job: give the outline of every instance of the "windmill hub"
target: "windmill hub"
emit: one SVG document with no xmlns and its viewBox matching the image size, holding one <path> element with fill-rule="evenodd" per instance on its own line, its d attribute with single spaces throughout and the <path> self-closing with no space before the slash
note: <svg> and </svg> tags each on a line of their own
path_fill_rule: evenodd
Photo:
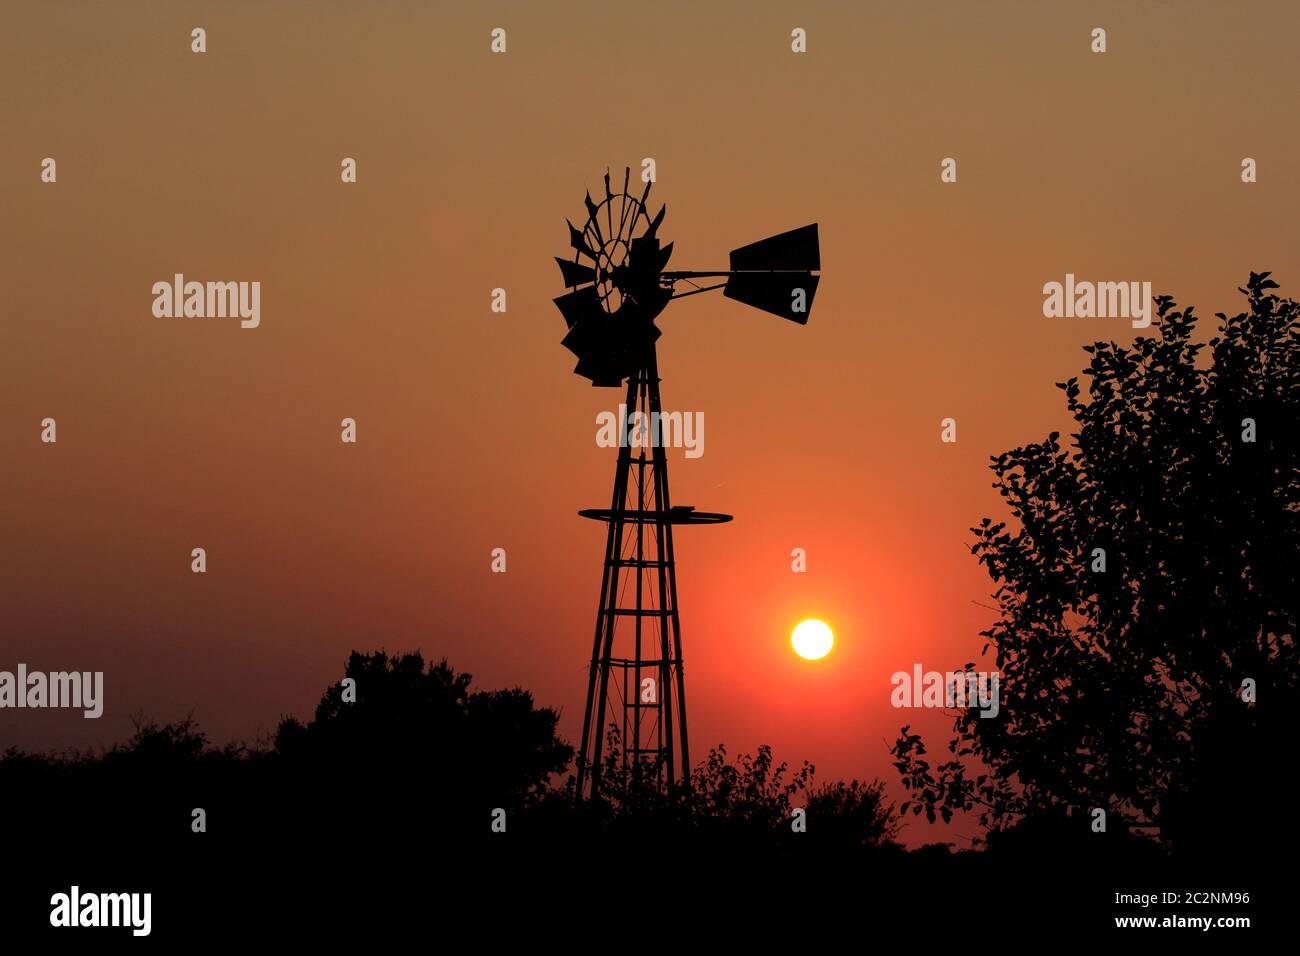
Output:
<svg viewBox="0 0 1300 956">
<path fill-rule="evenodd" d="M 690 772 L 680 620 L 677 607 L 673 530 L 675 526 L 725 523 L 732 517 L 671 503 L 663 442 L 645 444 L 620 441 L 610 508 L 583 509 L 579 515 L 608 524 L 600 604 L 597 615 L 580 752 L 577 763 L 577 799 L 599 798 L 602 774 L 614 769 L 655 787 L 689 786 Z M 618 193 L 605 173 L 603 201 L 585 197 L 587 220 L 581 230 L 568 223 L 572 259 L 556 259 L 569 292 L 554 300 L 568 325 L 562 344 L 578 357 L 574 371 L 596 386 L 626 388 L 625 407 L 645 421 L 656 422 L 662 413 L 655 343 L 661 333 L 654 321 L 671 300 L 722 288 L 724 296 L 804 325 L 819 281 L 820 258 L 816 223 L 733 249 L 727 271 L 665 271 L 674 246 L 661 244 L 658 233 L 667 209 L 648 215 L 649 182 L 638 198 L 629 194 L 630 168 Z"/>
</svg>

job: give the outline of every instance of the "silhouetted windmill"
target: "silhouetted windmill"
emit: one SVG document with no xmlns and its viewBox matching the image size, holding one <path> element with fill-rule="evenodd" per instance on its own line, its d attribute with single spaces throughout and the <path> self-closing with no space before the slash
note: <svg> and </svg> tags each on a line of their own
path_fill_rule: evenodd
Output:
<svg viewBox="0 0 1300 956">
<path fill-rule="evenodd" d="M 610 508 L 579 511 L 581 516 L 609 523 L 577 774 L 577 799 L 599 795 L 605 721 L 621 711 L 622 761 L 637 780 L 652 772 L 657 785 L 689 784 L 690 767 L 673 542 L 673 526 L 727 522 L 731 516 L 671 505 L 664 448 L 656 435 L 639 437 L 636 457 L 627 431 L 621 433 Z M 666 206 L 652 220 L 645 205 L 652 184 L 647 182 L 639 200 L 628 192 L 630 170 L 626 170 L 622 191 L 613 193 L 608 171 L 604 177 L 605 197 L 599 204 L 586 195 L 587 222 L 581 232 L 569 223 L 573 261 L 556 258 L 570 292 L 555 300 L 569 327 L 562 343 L 579 358 L 574 371 L 598 386 L 626 387 L 627 422 L 658 422 L 661 407 L 655 343 L 661 333 L 653 322 L 670 300 L 721 288 L 725 296 L 805 325 L 818 283 L 819 251 L 816 223 L 732 250 L 728 271 L 665 271 L 673 244 L 661 247 L 658 232 Z M 701 286 L 692 280 L 726 277 L 724 282 Z M 679 281 L 693 288 L 676 292 Z"/>
</svg>

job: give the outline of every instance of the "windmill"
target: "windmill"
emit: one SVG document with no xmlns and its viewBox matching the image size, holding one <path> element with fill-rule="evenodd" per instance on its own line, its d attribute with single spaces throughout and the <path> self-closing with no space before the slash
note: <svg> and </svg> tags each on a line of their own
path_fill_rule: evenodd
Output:
<svg viewBox="0 0 1300 956">
<path fill-rule="evenodd" d="M 680 618 L 678 612 L 673 535 L 674 526 L 725 523 L 732 516 L 671 504 L 666 455 L 658 437 L 621 433 L 610 508 L 580 510 L 580 516 L 608 523 L 608 530 L 577 772 L 577 799 L 593 799 L 600 795 L 605 721 L 620 729 L 621 768 L 635 782 L 661 786 L 689 785 L 690 771 Z M 671 300 L 722 288 L 724 296 L 805 325 L 817 286 L 820 266 L 817 226 L 812 224 L 732 250 L 726 271 L 665 271 L 674 246 L 661 244 L 659 234 L 666 206 L 651 219 L 647 202 L 652 183 L 647 181 L 639 199 L 629 192 L 630 169 L 626 169 L 622 190 L 614 193 L 608 171 L 604 177 L 604 199 L 598 203 L 586 194 L 587 221 L 581 231 L 568 223 L 573 259 L 556 259 L 569 292 L 554 300 L 569 327 L 562 344 L 579 358 L 574 371 L 599 387 L 626 388 L 625 405 L 630 422 L 659 422 L 661 409 L 656 343 L 661 333 L 654 321 Z M 695 280 L 724 280 L 703 285 Z"/>
</svg>

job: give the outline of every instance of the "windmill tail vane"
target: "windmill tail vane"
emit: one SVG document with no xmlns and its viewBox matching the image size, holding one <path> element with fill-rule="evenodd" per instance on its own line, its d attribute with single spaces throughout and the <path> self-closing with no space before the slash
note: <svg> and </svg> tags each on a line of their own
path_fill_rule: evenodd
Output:
<svg viewBox="0 0 1300 956">
<path fill-rule="evenodd" d="M 732 516 L 671 504 L 665 449 L 657 442 L 636 449 L 620 441 L 610 508 L 584 509 L 578 515 L 608 524 L 604 566 L 594 634 L 581 745 L 577 760 L 577 800 L 599 800 L 607 757 L 635 783 L 665 788 L 689 787 L 690 769 L 680 616 L 678 612 L 673 531 L 675 526 L 724 523 Z M 667 207 L 649 215 L 650 181 L 637 197 L 630 192 L 630 167 L 616 192 L 607 171 L 602 201 L 585 196 L 586 219 L 582 230 L 568 223 L 572 259 L 556 258 L 568 292 L 554 300 L 568 327 L 562 342 L 578 359 L 574 372 L 601 387 L 625 388 L 627 413 L 641 412 L 643 421 L 655 421 L 662 412 L 656 351 L 660 331 L 654 321 L 672 300 L 720 289 L 725 297 L 802 325 L 807 321 L 819 279 L 820 260 L 817 224 L 806 225 L 732 250 L 727 271 L 666 271 L 674 244 L 662 245 L 659 233 Z M 604 751 L 607 727 L 615 732 L 621 748 L 611 756 Z"/>
</svg>

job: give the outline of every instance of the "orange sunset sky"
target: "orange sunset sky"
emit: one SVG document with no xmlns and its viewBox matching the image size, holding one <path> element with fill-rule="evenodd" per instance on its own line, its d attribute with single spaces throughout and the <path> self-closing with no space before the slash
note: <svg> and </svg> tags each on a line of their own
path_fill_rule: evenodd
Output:
<svg viewBox="0 0 1300 956">
<path fill-rule="evenodd" d="M 561 733 L 578 743 L 605 531 L 575 511 L 608 504 L 615 452 L 597 446 L 595 416 L 622 399 L 575 376 L 553 297 L 565 292 L 554 261 L 604 172 L 655 158 L 673 269 L 724 269 L 730 248 L 811 222 L 820 223 L 823 279 L 806 329 L 711 294 L 675 302 L 659 320 L 664 408 L 705 413 L 705 455 L 670 453 L 674 502 L 736 515 L 728 526 L 680 529 L 676 538 L 693 759 L 721 741 L 734 753 L 770 742 L 781 760 L 815 762 L 820 779 L 881 776 L 902 797 L 886 748 L 906 722 L 946 742 L 947 716 L 890 707 L 890 674 L 978 661 L 992 584 L 967 551 L 970 525 L 1004 515 L 987 469 L 989 456 L 1067 426 L 1057 382 L 1080 372 L 1086 342 L 1139 335 L 1124 319 L 1045 319 L 1042 286 L 1072 273 L 1084 280 L 1144 281 L 1204 314 L 1239 310 L 1247 272 L 1272 269 L 1286 297 L 1300 288 L 1300 102 L 1294 70 L 1298 8 L 1282 3 L 897 4 L 795 3 L 4 2 L 0 13 L 0 668 L 104 670 L 106 713 L 0 712 L 0 748 L 90 746 L 126 738 L 132 714 L 196 718 L 217 743 L 269 733 L 284 713 L 307 717 L 354 647 L 445 656 L 483 688 L 522 685 L 562 713 Z M 262 282 L 261 324 L 153 317 L 151 285 L 180 271 L 189 279 Z M 801 661 L 788 645 L 793 624 L 812 615 L 834 627 L 837 647 L 823 662 Z M 508 53 L 489 53 L 489 30 L 507 29 Z M 339 442 L 341 418 L 358 420 L 358 444 Z M 341 158 L 357 159 L 358 183 L 340 184 Z M 190 573 L 191 548 L 207 549 L 208 574 Z M 957 444 L 939 442 L 942 418 L 958 420 Z M 808 30 L 808 54 L 790 52 L 792 28 Z M 41 444 L 40 421 L 57 419 L 58 444 Z M 208 53 L 189 52 L 193 27 L 207 29 Z M 40 183 L 42 158 L 57 159 L 58 183 Z M 958 182 L 939 182 L 942 158 L 958 160 Z M 1259 182 L 1241 183 L 1242 157 L 1257 159 Z M 1090 53 L 1090 30 L 1107 29 L 1108 52 Z M 489 311 L 492 288 L 507 289 L 508 313 Z M 508 573 L 489 572 L 495 547 L 507 549 Z M 791 573 L 794 547 L 807 549 L 808 573 Z M 912 823 L 912 843 L 940 833 Z"/>
</svg>

